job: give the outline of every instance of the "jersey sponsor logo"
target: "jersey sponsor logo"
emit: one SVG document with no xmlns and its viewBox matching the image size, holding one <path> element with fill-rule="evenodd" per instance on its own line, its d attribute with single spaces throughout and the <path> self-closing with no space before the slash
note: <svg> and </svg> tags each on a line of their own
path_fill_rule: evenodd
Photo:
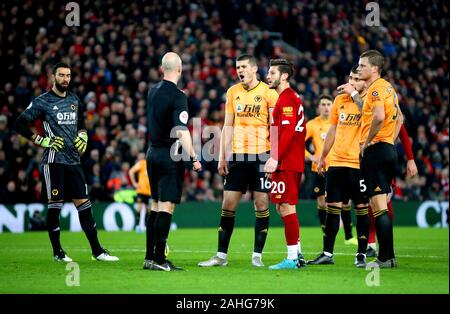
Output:
<svg viewBox="0 0 450 314">
<path fill-rule="evenodd" d="M 361 122 L 360 122 L 362 115 L 363 114 L 350 114 L 340 113 L 339 118 L 339 125 L 358 126 L 359 126 Z"/>
<path fill-rule="evenodd" d="M 66 112 L 62 113 L 60 111 L 57 115 L 58 124 L 61 125 L 67 125 L 76 124 L 77 122 L 77 117 L 76 112 Z"/>
<path fill-rule="evenodd" d="M 189 116 L 187 112 L 188 111 L 182 111 L 179 116 L 179 120 L 184 124 L 188 124 L 187 123 Z"/>
<path fill-rule="evenodd" d="M 241 117 L 260 117 L 261 105 L 248 104 L 242 105 L 244 104 L 238 104 L 236 107 L 236 112 L 239 114 L 236 116 Z"/>
<path fill-rule="evenodd" d="M 293 117 L 294 113 L 293 107 L 291 106 L 286 106 L 288 107 L 283 107 L 283 114 L 288 117 Z"/>
</svg>

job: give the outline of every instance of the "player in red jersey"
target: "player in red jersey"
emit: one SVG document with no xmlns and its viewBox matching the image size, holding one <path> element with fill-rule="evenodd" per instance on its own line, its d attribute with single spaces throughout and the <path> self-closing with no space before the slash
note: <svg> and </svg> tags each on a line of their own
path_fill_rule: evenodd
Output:
<svg viewBox="0 0 450 314">
<path fill-rule="evenodd" d="M 404 148 L 407 159 L 407 176 L 412 177 L 416 176 L 418 172 L 417 167 L 415 163 L 410 140 L 406 128 L 402 125 L 398 136 Z M 377 254 L 376 249 L 376 236 L 375 221 L 372 209 L 369 205 L 370 229 L 368 240 L 368 246 L 366 254 L 367 257 L 376 257 Z M 392 202 L 392 192 L 388 198 L 388 214 L 393 222 L 394 212 Z M 394 186 L 395 182 L 393 180 L 392 185 Z"/>
<path fill-rule="evenodd" d="M 270 185 L 271 201 L 276 204 L 276 209 L 285 224 L 285 235 L 288 253 L 287 258 L 275 265 L 269 266 L 271 270 L 284 269 L 293 269 L 303 267 L 306 263 L 301 252 L 299 225 L 296 207 L 298 200 L 298 194 L 302 173 L 304 172 L 306 123 L 301 99 L 297 93 L 290 87 L 289 80 L 293 73 L 293 65 L 285 59 L 271 59 L 267 79 L 270 88 L 275 89 L 279 95 L 278 100 L 273 111 L 273 117 L 270 136 L 271 156 L 264 166 L 264 171 L 271 176 L 271 182 L 264 182 L 264 184 Z"/>
</svg>

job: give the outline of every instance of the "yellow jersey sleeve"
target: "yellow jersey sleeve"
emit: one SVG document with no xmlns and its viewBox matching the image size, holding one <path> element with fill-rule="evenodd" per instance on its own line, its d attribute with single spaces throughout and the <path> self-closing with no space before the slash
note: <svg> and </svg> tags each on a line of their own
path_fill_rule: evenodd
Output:
<svg viewBox="0 0 450 314">
<path fill-rule="evenodd" d="M 225 109 L 225 113 L 232 114 L 234 114 L 233 95 L 233 93 L 232 88 L 229 88 L 226 93 L 226 100 Z"/>
</svg>

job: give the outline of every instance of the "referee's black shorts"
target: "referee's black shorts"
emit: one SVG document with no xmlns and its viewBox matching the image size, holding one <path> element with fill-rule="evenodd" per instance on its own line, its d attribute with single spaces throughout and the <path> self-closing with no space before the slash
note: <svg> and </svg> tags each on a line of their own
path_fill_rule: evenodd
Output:
<svg viewBox="0 0 450 314">
<path fill-rule="evenodd" d="M 181 200 L 185 170 L 183 161 L 173 161 L 170 154 L 170 147 L 150 147 L 147 152 L 147 170 L 150 181 L 150 185 L 152 193 L 152 198 L 157 202 L 171 202 L 177 204 L 179 204 Z"/>
<path fill-rule="evenodd" d="M 384 142 L 378 142 L 366 148 L 361 162 L 361 173 L 366 189 L 365 193 L 368 198 L 381 194 L 387 194 L 391 192 L 391 185 L 395 175 L 397 160 L 397 154 L 394 145 Z"/>
<path fill-rule="evenodd" d="M 313 189 L 313 193 L 316 198 L 325 194 L 325 180 L 327 173 L 325 172 L 323 176 L 319 175 L 318 173 L 313 171 L 312 174 Z"/>
<path fill-rule="evenodd" d="M 41 195 L 43 200 L 62 201 L 72 201 L 72 199 L 88 199 L 88 189 L 83 170 L 81 165 L 70 165 L 55 163 L 51 163 L 42 165 L 43 186 Z"/>
<path fill-rule="evenodd" d="M 264 183 L 265 183 L 265 174 L 263 170 L 265 162 L 261 155 L 255 154 L 233 154 L 228 166 L 228 173 L 225 178 L 224 187 L 224 191 L 237 191 L 245 194 L 247 190 L 259 192 L 269 192 L 269 190 Z M 269 156 L 268 152 L 265 156 Z"/>
<path fill-rule="evenodd" d="M 363 204 L 367 204 L 368 200 L 362 191 L 364 190 L 361 186 L 360 170 L 355 168 L 345 167 L 335 167 L 333 166 L 328 168 L 326 179 L 326 203 L 335 203 L 342 202 L 346 205 L 351 199 L 355 205 Z"/>
</svg>

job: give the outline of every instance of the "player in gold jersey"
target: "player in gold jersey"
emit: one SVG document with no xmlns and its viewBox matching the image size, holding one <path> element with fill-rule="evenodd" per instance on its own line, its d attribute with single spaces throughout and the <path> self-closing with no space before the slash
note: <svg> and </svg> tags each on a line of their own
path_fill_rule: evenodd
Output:
<svg viewBox="0 0 450 314">
<path fill-rule="evenodd" d="M 330 95 L 320 95 L 318 109 L 319 115 L 313 119 L 307 122 L 306 127 L 307 131 L 305 141 L 311 139 L 314 151 L 314 156 L 307 150 L 305 153 L 306 160 L 310 160 L 312 163 L 311 167 L 313 178 L 313 192 L 317 199 L 317 204 L 318 214 L 322 230 L 324 233 L 327 210 L 325 199 L 325 185 L 326 171 L 328 167 L 330 155 L 328 155 L 325 161 L 325 172 L 322 176 L 317 173 L 317 168 L 319 159 L 322 152 L 326 135 L 331 124 L 329 119 L 331 106 L 333 101 Z M 351 211 L 350 213 L 351 203 L 342 205 L 341 217 L 343 224 L 345 235 L 345 244 L 358 245 L 357 239 L 353 237 L 352 228 Z"/>
<path fill-rule="evenodd" d="M 145 155 L 143 152 L 138 155 L 138 160 L 136 164 L 129 169 L 129 175 L 131 182 L 137 193 L 136 200 L 136 211 L 139 216 L 139 220 L 137 220 L 136 227 L 136 232 L 140 233 L 145 231 L 145 221 L 146 215 L 150 213 L 150 199 L 151 193 L 149 180 L 147 170 Z M 136 182 L 136 175 L 138 179 Z"/>
<path fill-rule="evenodd" d="M 403 122 L 403 117 L 398 104 L 398 98 L 395 90 L 392 85 L 381 77 L 381 71 L 384 64 L 384 56 L 376 50 L 369 50 L 360 55 L 358 69 L 361 79 L 365 80 L 368 87 L 362 110 L 362 127 L 360 140 L 361 148 L 361 172 L 366 194 L 369 198 L 375 219 L 377 236 L 379 244 L 379 250 L 377 259 L 367 265 L 370 267 L 393 268 L 397 266 L 394 252 L 393 235 L 393 226 L 388 214 L 387 199 L 391 189 L 391 183 L 395 175 L 397 156 L 394 145 L 394 141 L 397 137 Z"/>
<path fill-rule="evenodd" d="M 249 55 L 241 55 L 236 62 L 236 68 L 240 83 L 234 85 L 227 90 L 226 98 L 225 119 L 221 137 L 218 169 L 220 174 L 225 177 L 224 192 L 218 238 L 218 247 L 217 254 L 210 259 L 199 263 L 200 267 L 224 266 L 228 264 L 227 255 L 230 239 L 234 228 L 236 208 L 242 196 L 248 189 L 253 192 L 255 215 L 256 215 L 254 249 L 252 260 L 252 266 L 265 266 L 262 262 L 262 251 L 266 240 L 269 224 L 268 188 L 265 184 L 264 162 L 268 159 L 270 147 L 269 130 L 271 119 L 271 113 L 278 99 L 278 94 L 257 78 L 257 66 L 255 58 Z"/>
<path fill-rule="evenodd" d="M 350 95 L 343 94 L 336 97 L 332 106 L 330 119 L 331 125 L 327 134 L 318 166 L 318 174 L 322 173 L 325 166 L 324 162 L 331 151 L 326 182 L 326 191 L 327 215 L 323 240 L 323 252 L 313 260 L 309 261 L 308 264 L 334 264 L 333 255 L 335 240 L 339 227 L 339 220 L 343 204 L 347 204 L 350 199 L 354 202 L 357 221 L 356 226 L 358 238 L 358 247 L 355 262 L 356 267 L 365 267 L 366 253 L 369 230 L 368 199 L 363 195 L 360 184 L 359 143 L 359 138 L 361 127 L 361 111 Z M 359 81 L 358 73 L 355 66 L 349 76 L 349 83 L 357 90 L 363 94 L 365 86 L 364 81 Z"/>
</svg>

